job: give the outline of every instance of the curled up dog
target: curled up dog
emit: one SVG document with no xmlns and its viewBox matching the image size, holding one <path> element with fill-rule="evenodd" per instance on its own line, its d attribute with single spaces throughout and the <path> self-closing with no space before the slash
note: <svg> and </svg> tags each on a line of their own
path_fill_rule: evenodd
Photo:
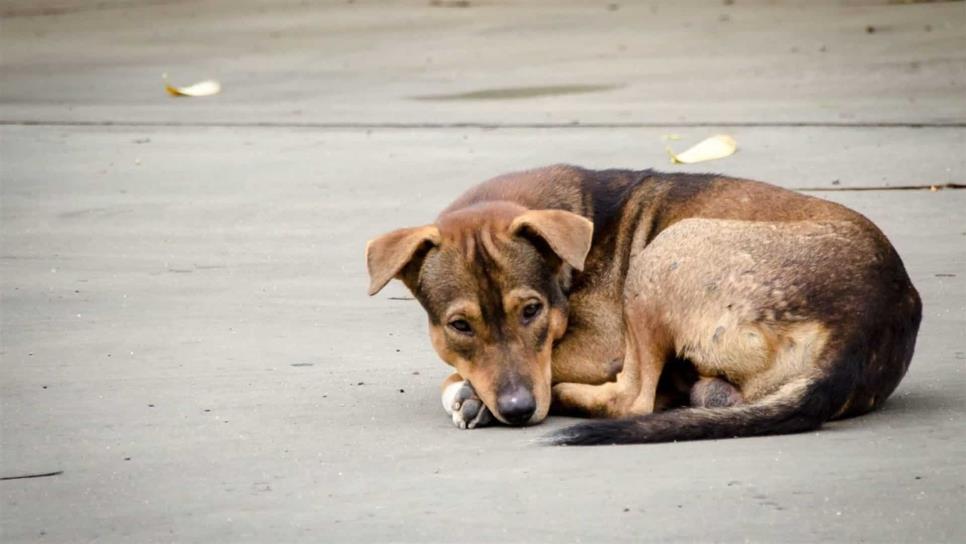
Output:
<svg viewBox="0 0 966 544">
<path fill-rule="evenodd" d="M 431 342 L 443 361 L 456 370 L 443 384 L 443 404 L 457 426 L 468 429 L 496 420 L 513 426 L 542 422 L 551 411 L 597 418 L 554 434 L 555 443 L 580 445 L 657 442 L 792 433 L 816 429 L 828 420 L 859 415 L 879 407 L 897 386 L 910 364 L 921 317 L 921 303 L 898 254 L 880 230 L 865 217 L 842 206 L 763 183 L 717 176 L 621 170 L 592 171 L 570 166 L 555 166 L 497 177 L 470 189 L 442 212 L 433 224 L 397 230 L 368 242 L 366 253 L 372 296 L 393 278 L 401 279 L 428 313 Z"/>
</svg>

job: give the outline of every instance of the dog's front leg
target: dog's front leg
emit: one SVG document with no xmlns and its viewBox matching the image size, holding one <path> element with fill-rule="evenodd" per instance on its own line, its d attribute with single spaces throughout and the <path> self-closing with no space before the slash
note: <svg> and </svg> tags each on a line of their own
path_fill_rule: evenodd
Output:
<svg viewBox="0 0 966 544">
<path fill-rule="evenodd" d="M 658 383 L 668 355 L 668 338 L 661 328 L 649 325 L 655 321 L 648 315 L 629 314 L 632 318 L 625 334 L 625 358 L 623 366 L 615 381 L 599 385 L 571 383 L 559 383 L 553 386 L 554 404 L 559 412 L 591 416 L 615 418 L 646 414 L 654 412 Z"/>
<path fill-rule="evenodd" d="M 441 398 L 444 409 L 451 417 L 454 424 L 461 429 L 471 429 L 489 424 L 493 421 L 492 415 L 477 394 L 469 381 L 463 379 L 457 372 L 445 379 L 441 387 L 443 393 Z"/>
</svg>

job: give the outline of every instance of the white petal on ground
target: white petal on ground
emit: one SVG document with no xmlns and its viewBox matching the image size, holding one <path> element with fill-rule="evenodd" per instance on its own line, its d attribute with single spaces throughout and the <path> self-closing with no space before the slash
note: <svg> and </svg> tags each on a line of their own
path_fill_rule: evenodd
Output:
<svg viewBox="0 0 966 544">
<path fill-rule="evenodd" d="M 676 154 L 669 148 L 667 149 L 673 163 L 688 164 L 718 159 L 732 155 L 737 150 L 737 144 L 732 136 L 721 134 L 706 139 L 693 146 L 680 154 Z"/>
<path fill-rule="evenodd" d="M 187 86 L 177 87 L 166 83 L 165 86 L 166 91 L 173 96 L 179 96 L 200 97 L 213 95 L 219 93 L 221 89 L 220 82 L 213 80 L 206 80 Z"/>
</svg>

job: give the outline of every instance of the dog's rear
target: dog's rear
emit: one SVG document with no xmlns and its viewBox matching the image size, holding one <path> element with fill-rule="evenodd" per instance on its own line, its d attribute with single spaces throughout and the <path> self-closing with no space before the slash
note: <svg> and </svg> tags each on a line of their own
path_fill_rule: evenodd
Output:
<svg viewBox="0 0 966 544">
<path fill-rule="evenodd" d="M 678 306 L 658 311 L 666 325 L 661 334 L 677 335 L 674 342 L 705 372 L 719 370 L 742 387 L 752 402 L 724 408 L 686 408 L 606 421 L 592 421 L 560 431 L 550 438 L 554 443 L 576 445 L 645 443 L 793 433 L 816 429 L 829 419 L 860 415 L 880 406 L 900 382 L 910 363 L 921 318 L 921 302 L 896 252 L 877 229 L 859 215 L 857 221 L 801 222 L 779 225 L 737 223 L 730 221 L 690 220 L 668 230 L 641 254 L 651 291 L 640 292 L 628 278 L 628 288 L 639 296 Z M 668 248 L 664 255 L 674 261 L 671 267 L 662 266 L 659 254 L 662 245 Z M 743 356 L 755 359 L 760 355 L 769 363 L 733 361 Z M 744 314 L 731 306 L 746 306 Z M 682 271 L 697 260 L 699 266 Z M 728 230 L 737 234 L 729 241 Z M 750 377 L 745 368 L 755 368 Z"/>
</svg>

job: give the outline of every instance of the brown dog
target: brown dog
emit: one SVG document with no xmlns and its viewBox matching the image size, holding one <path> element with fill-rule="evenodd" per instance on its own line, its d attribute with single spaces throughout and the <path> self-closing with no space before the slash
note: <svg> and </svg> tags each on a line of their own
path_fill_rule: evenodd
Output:
<svg viewBox="0 0 966 544">
<path fill-rule="evenodd" d="M 432 343 L 443 360 L 458 371 L 444 383 L 444 405 L 461 428 L 485 423 L 490 415 L 507 424 L 532 424 L 544 419 L 553 404 L 562 411 L 618 419 L 584 423 L 557 433 L 555 442 L 569 444 L 634 443 L 788 433 L 815 429 L 828 419 L 862 414 L 879 406 L 896 387 L 910 364 L 921 315 L 921 302 L 894 247 L 868 219 L 846 207 L 758 182 L 713 176 L 618 170 L 591 171 L 569 166 L 554 166 L 498 177 L 473 188 L 442 212 L 435 224 L 393 231 L 367 244 L 367 261 L 373 295 L 394 277 L 403 280 L 428 313 Z"/>
</svg>

